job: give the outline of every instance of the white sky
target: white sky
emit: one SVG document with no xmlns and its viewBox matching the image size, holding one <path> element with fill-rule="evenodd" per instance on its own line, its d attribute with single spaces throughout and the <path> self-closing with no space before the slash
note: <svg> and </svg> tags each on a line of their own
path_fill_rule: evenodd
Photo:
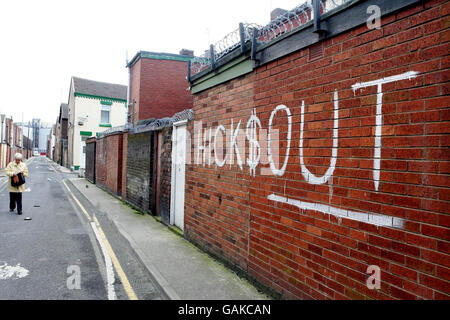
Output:
<svg viewBox="0 0 450 320">
<path fill-rule="evenodd" d="M 271 10 L 278 7 L 290 10 L 306 0 L 194 0 L 190 1 L 170 0 L 157 1 L 123 0 L 61 0 L 57 1 L 45 0 L 23 0 L 21 1 L 0 1 L 0 112 L 13 117 L 15 122 L 28 121 L 34 118 L 40 118 L 42 122 L 54 123 L 58 115 L 60 102 L 67 102 L 71 76 L 127 85 L 128 78 L 125 63 L 127 50 L 129 60 L 140 50 L 157 52 L 178 53 L 183 48 L 194 50 L 195 55 L 200 55 L 212 44 L 238 28 L 239 22 L 251 22 L 263 25 L 269 22 Z"/>
</svg>

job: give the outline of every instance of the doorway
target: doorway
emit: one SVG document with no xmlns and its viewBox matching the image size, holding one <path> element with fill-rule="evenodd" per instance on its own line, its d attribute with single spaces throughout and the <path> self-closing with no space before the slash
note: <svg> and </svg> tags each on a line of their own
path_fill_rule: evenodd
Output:
<svg viewBox="0 0 450 320">
<path fill-rule="evenodd" d="M 86 167 L 86 141 L 89 137 L 82 136 L 81 138 L 80 149 L 80 169 L 83 169 L 83 171 Z"/>
<path fill-rule="evenodd" d="M 171 186 L 171 199 L 170 220 L 170 224 L 174 225 L 184 231 L 184 209 L 185 187 L 185 175 L 186 153 L 186 144 L 187 132 L 186 130 L 187 120 L 173 123 L 172 142 L 172 163 Z"/>
</svg>

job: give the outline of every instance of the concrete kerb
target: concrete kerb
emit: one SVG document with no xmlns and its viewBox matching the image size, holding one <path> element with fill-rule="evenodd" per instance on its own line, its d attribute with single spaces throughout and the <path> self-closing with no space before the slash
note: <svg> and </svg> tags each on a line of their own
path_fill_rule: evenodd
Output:
<svg viewBox="0 0 450 320">
<path fill-rule="evenodd" d="M 160 270 L 161 265 L 152 263 L 154 256 L 148 256 L 149 252 L 146 252 L 144 248 L 135 239 L 135 237 L 128 233 L 131 230 L 121 225 L 121 221 L 115 221 L 114 216 L 107 216 L 113 223 L 135 251 L 138 259 L 145 265 L 148 271 L 157 283 L 157 285 L 160 289 L 169 299 L 176 300 L 180 300 L 180 294 L 174 288 Z M 185 235 L 170 229 L 168 226 L 153 216 L 149 216 L 145 214 L 141 217 L 151 223 L 158 222 L 165 227 L 167 232 L 184 240 L 183 243 L 200 254 L 208 258 L 216 267 L 224 270 L 229 274 L 234 274 L 242 282 L 252 286 L 260 294 L 264 295 L 266 299 L 270 297 L 277 299 L 271 292 L 246 276 L 237 272 L 234 268 L 230 268 L 227 263 L 204 250 L 195 243 L 186 238 Z M 120 197 L 115 194 L 97 186 L 84 179 L 76 179 L 77 183 L 71 183 L 83 196 L 87 189 L 83 187 L 87 183 L 95 187 L 100 191 L 104 191 L 111 196 L 111 200 L 118 200 L 122 206 L 126 206 L 128 210 L 135 210 Z M 187 293 L 182 290 L 183 294 Z"/>
<path fill-rule="evenodd" d="M 153 278 L 156 284 L 162 293 L 166 295 L 168 299 L 173 300 L 181 300 L 181 299 L 169 283 L 161 274 L 152 263 L 150 258 L 139 248 L 138 244 L 124 228 L 121 224 L 113 220 L 110 216 L 106 214 L 107 219 L 114 224 L 118 230 L 124 237 L 128 242 L 135 252 L 137 257 L 140 261 L 147 269 L 150 274 Z M 82 191 L 77 188 L 78 187 L 69 180 L 66 181 L 83 195 Z M 113 194 L 109 192 L 107 193 L 120 200 L 117 196 L 113 195 Z M 94 185 L 85 179 L 82 179 L 86 182 Z M 103 191 L 107 190 L 101 189 Z M 86 199 L 88 202 L 90 200 Z"/>
<path fill-rule="evenodd" d="M 139 248 L 137 244 L 134 240 L 128 233 L 128 232 L 121 227 L 120 222 L 116 226 L 122 234 L 127 240 L 135 251 L 137 256 L 142 264 L 146 267 L 149 272 L 154 279 L 156 284 L 163 293 L 171 300 L 181 300 L 181 299 L 165 278 L 161 274 L 153 265 L 150 258 Z"/>
</svg>

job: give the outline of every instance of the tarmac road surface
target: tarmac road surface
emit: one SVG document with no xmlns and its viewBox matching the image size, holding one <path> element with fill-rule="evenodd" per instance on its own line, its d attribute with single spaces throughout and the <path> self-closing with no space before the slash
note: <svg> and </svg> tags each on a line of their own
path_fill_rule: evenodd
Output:
<svg viewBox="0 0 450 320">
<path fill-rule="evenodd" d="M 120 234 L 113 223 L 106 218 L 96 214 L 95 209 L 67 180 L 76 175 L 58 172 L 55 165 L 44 157 L 35 157 L 28 160 L 29 177 L 27 178 L 26 191 L 23 195 L 23 215 L 9 212 L 9 196 L 6 183 L 8 178 L 0 176 L 0 300 L 16 299 L 71 300 L 79 299 L 90 300 L 123 299 L 168 299 L 157 288 L 153 279 L 125 239 Z"/>
</svg>

